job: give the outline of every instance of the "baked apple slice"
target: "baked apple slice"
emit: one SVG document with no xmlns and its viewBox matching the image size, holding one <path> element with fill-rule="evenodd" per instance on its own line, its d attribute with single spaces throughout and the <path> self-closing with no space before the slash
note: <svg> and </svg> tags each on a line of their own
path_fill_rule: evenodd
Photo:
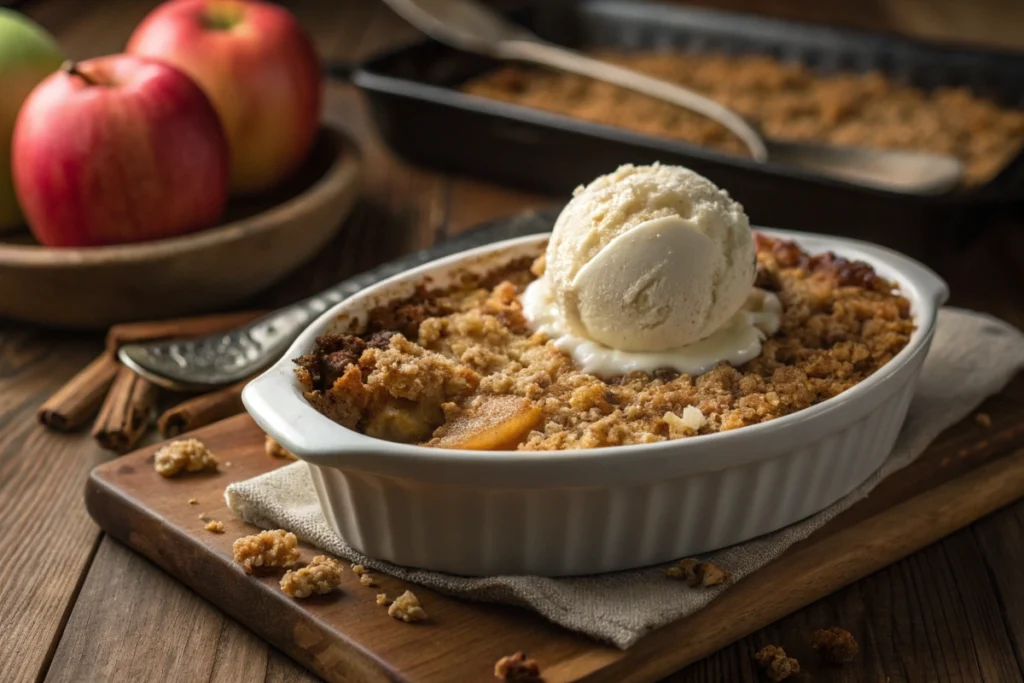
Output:
<svg viewBox="0 0 1024 683">
<path fill-rule="evenodd" d="M 540 422 L 542 417 L 542 410 L 528 399 L 514 396 L 487 396 L 479 399 L 470 407 L 462 411 L 438 430 L 429 445 L 443 448 L 477 450 L 514 450 Z"/>
</svg>

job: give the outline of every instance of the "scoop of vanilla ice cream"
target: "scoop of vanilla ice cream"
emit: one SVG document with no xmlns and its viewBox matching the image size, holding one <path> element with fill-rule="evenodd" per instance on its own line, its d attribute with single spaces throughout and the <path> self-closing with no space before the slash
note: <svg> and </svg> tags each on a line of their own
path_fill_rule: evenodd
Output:
<svg viewBox="0 0 1024 683">
<path fill-rule="evenodd" d="M 566 324 L 576 333 L 615 349 L 626 351 L 659 351 L 683 346 L 708 337 L 740 309 L 749 294 L 755 278 L 756 256 L 749 221 L 741 205 L 703 176 L 683 167 L 656 164 L 649 166 L 625 165 L 579 189 L 557 219 L 546 253 L 546 273 L 552 297 Z"/>
</svg>

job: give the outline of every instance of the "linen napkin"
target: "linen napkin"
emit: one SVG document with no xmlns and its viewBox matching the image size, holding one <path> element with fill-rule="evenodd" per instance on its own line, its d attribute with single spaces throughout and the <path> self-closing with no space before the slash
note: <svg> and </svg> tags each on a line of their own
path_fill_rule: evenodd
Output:
<svg viewBox="0 0 1024 683">
<path fill-rule="evenodd" d="M 225 493 L 229 509 L 246 521 L 262 528 L 283 528 L 294 532 L 299 538 L 330 553 L 381 572 L 460 598 L 516 605 L 530 609 L 561 626 L 626 649 L 648 631 L 698 611 L 728 586 L 692 590 L 684 582 L 665 580 L 662 566 L 584 577 L 499 576 L 471 578 L 401 567 L 361 555 L 337 536 L 324 521 L 306 463 L 299 462 L 248 480 L 229 485 Z M 776 532 L 702 556 L 727 570 L 735 581 L 757 570 L 868 494 L 885 477 L 912 462 L 939 433 L 966 416 L 987 397 L 1000 391 L 1024 366 L 1024 334 L 1012 326 L 988 315 L 947 307 L 940 311 L 933 345 L 923 367 L 905 424 L 892 452 L 880 469 L 850 494 L 818 514 Z"/>
</svg>

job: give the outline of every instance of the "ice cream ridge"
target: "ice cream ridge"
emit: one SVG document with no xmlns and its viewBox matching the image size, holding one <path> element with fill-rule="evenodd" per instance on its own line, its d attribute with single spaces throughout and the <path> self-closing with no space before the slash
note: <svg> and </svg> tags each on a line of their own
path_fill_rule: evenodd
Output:
<svg viewBox="0 0 1024 683">
<path fill-rule="evenodd" d="M 763 339 L 779 329 L 782 305 L 774 294 L 754 287 L 756 258 L 753 236 L 743 207 L 709 180 L 685 167 L 655 164 L 648 166 L 625 165 L 577 190 L 556 221 L 545 255 L 545 273 L 529 286 L 523 296 L 524 312 L 534 330 L 544 333 L 559 349 L 571 355 L 584 371 L 601 376 L 619 375 L 636 370 L 651 372 L 665 368 L 688 374 L 701 374 L 723 361 L 737 366 L 759 355 Z"/>
</svg>

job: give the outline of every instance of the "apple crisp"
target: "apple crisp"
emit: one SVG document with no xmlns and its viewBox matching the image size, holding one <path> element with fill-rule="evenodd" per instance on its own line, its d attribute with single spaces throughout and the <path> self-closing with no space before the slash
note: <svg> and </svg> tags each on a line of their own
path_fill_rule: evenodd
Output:
<svg viewBox="0 0 1024 683">
<path fill-rule="evenodd" d="M 540 681 L 540 667 L 535 660 L 527 658 L 523 652 L 517 652 L 512 655 L 502 657 L 495 663 L 494 676 L 503 681 L 514 682 L 535 682 Z"/>
<path fill-rule="evenodd" d="M 800 666 L 798 660 L 788 656 L 783 648 L 773 645 L 767 645 L 755 654 L 754 658 L 759 667 L 764 671 L 767 678 L 775 683 L 778 683 L 800 673 Z"/>
<path fill-rule="evenodd" d="M 412 592 L 408 590 L 393 600 L 388 609 L 388 615 L 398 620 L 406 622 L 411 622 L 424 620 L 429 617 L 422 607 L 417 597 Z"/>
<path fill-rule="evenodd" d="M 673 52 L 639 53 L 599 52 L 596 57 L 693 89 L 734 109 L 773 138 L 784 140 L 822 141 L 838 145 L 927 151 L 958 156 L 965 164 L 965 185 L 976 185 L 991 179 L 1018 153 L 1024 140 L 1024 112 L 1001 106 L 962 87 L 942 87 L 929 91 L 899 83 L 877 72 L 820 74 L 804 65 L 759 55 L 689 54 Z M 743 155 L 747 149 L 725 127 L 707 118 L 656 99 L 576 75 L 511 64 L 470 81 L 462 87 L 467 93 L 654 135 L 676 139 Z"/>
<path fill-rule="evenodd" d="M 252 574 L 255 568 L 288 568 L 296 564 L 300 555 L 295 534 L 281 529 L 263 531 L 258 534 L 244 537 L 235 540 L 233 544 L 233 552 L 234 560 L 239 563 L 247 574 Z"/>
<path fill-rule="evenodd" d="M 409 299 L 371 312 L 364 331 L 358 334 L 333 334 L 319 337 L 313 352 L 296 360 L 297 375 L 307 398 L 318 411 L 347 427 L 386 440 L 437 447 L 503 450 L 555 450 L 651 443 L 735 429 L 785 416 L 832 398 L 871 375 L 907 345 L 914 328 L 907 299 L 868 265 L 828 253 L 810 256 L 793 243 L 757 235 L 757 286 L 776 293 L 783 305 L 781 329 L 765 341 L 760 356 L 736 368 L 724 363 L 697 377 L 666 370 L 603 379 L 580 371 L 569 357 L 527 326 L 520 299 L 525 286 L 542 271 L 527 259 L 482 278 L 466 275 L 461 285 L 441 291 L 419 291 Z"/>
<path fill-rule="evenodd" d="M 337 560 L 324 555 L 314 556 L 308 565 L 299 569 L 287 571 L 281 579 L 280 584 L 282 591 L 295 598 L 306 598 L 312 595 L 324 595 L 339 589 L 341 585 L 343 565 Z"/>
<path fill-rule="evenodd" d="M 850 663 L 855 658 L 859 650 L 858 643 L 850 632 L 839 627 L 833 627 L 828 629 L 820 629 L 815 631 L 812 636 L 812 647 L 825 662 L 836 664 Z"/>
<path fill-rule="evenodd" d="M 154 468 L 161 475 L 165 477 L 172 477 L 182 472 L 216 471 L 218 463 L 216 458 L 201 441 L 194 439 L 172 441 L 158 450 L 154 457 Z"/>
</svg>

